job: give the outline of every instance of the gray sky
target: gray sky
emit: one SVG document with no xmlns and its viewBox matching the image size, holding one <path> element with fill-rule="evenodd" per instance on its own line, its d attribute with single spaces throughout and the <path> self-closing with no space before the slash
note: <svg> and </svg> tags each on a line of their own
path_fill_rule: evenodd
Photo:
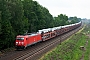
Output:
<svg viewBox="0 0 90 60">
<path fill-rule="evenodd" d="M 60 14 L 65 14 L 69 17 L 77 16 L 79 18 L 85 18 L 90 19 L 90 0 L 33 0 L 36 1 L 41 5 L 44 7 L 46 7 L 53 16 L 56 16 Z"/>
</svg>

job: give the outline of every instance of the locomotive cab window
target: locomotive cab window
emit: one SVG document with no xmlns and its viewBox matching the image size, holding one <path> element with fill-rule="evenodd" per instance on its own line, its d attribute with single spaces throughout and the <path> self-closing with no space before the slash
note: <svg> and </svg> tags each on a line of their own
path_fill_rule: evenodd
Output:
<svg viewBox="0 0 90 60">
<path fill-rule="evenodd" d="M 21 37 L 19 37 L 15 39 L 19 40 L 23 40 L 25 39 Z"/>
</svg>

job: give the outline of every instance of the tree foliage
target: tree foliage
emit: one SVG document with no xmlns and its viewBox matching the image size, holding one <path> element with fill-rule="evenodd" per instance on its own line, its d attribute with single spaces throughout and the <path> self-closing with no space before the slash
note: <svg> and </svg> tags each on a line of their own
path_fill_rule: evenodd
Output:
<svg viewBox="0 0 90 60">
<path fill-rule="evenodd" d="M 58 26 L 62 26 L 68 24 L 67 21 L 68 23 L 68 16 L 61 14 L 59 15 L 57 16 L 59 17 L 54 17 L 55 21 L 55 25 Z"/>
<path fill-rule="evenodd" d="M 82 20 L 80 19 L 82 18 L 77 18 L 76 16 L 74 17 L 69 17 L 69 19 L 67 20 L 69 20 L 71 24 L 76 23 Z"/>
</svg>

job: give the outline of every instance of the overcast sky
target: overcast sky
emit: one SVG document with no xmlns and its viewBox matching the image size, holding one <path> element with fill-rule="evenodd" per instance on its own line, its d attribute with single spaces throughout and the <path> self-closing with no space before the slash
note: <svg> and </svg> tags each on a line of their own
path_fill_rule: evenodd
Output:
<svg viewBox="0 0 90 60">
<path fill-rule="evenodd" d="M 44 7 L 46 7 L 53 16 L 58 16 L 60 14 L 65 14 L 69 17 L 72 17 L 77 16 L 79 18 L 85 18 L 90 19 L 90 0 L 33 0 L 36 1 L 41 5 Z"/>
</svg>

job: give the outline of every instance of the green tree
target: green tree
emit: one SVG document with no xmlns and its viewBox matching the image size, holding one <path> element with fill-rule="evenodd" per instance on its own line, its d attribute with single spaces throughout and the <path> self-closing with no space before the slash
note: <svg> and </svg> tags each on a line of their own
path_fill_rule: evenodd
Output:
<svg viewBox="0 0 90 60">
<path fill-rule="evenodd" d="M 2 19 L 1 24 L 1 30 L 2 28 L 1 32 L 2 32 L 0 35 L 0 40 L 1 44 L 0 45 L 3 47 L 0 47 L 0 48 L 4 49 L 2 48 L 7 48 L 13 45 L 13 43 L 11 43 L 13 40 L 14 36 L 12 27 L 10 22 L 11 16 L 10 12 L 8 8 L 7 1 L 2 0 L 0 6 L 4 8 L 0 9 L 1 11 L 1 21 Z"/>
<path fill-rule="evenodd" d="M 77 18 L 76 16 L 74 17 L 69 17 L 70 22 L 71 24 L 76 23 L 82 20 L 80 19 L 82 18 Z"/>
<path fill-rule="evenodd" d="M 0 35 L 1 33 L 1 10 L 0 12 Z"/>
<path fill-rule="evenodd" d="M 68 16 L 61 14 L 59 15 L 57 16 L 59 17 L 54 17 L 56 26 L 60 26 L 68 24 L 67 21 L 68 23 Z"/>
<path fill-rule="evenodd" d="M 12 16 L 11 23 L 15 32 L 18 34 L 23 34 L 24 30 L 23 20 L 24 22 L 23 17 L 24 17 L 23 10 L 23 6 L 21 1 L 17 0 L 14 2 L 13 1 L 9 4 L 12 4 L 10 5 L 11 9 L 10 9 Z M 13 7 L 14 7 L 14 8 L 13 9 Z"/>
</svg>

